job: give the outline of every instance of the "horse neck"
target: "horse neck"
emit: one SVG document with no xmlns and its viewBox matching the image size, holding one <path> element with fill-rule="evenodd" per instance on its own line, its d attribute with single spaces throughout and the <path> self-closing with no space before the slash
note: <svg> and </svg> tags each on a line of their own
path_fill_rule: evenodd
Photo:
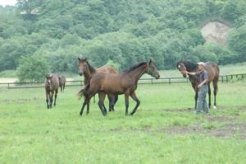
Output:
<svg viewBox="0 0 246 164">
<path fill-rule="evenodd" d="M 189 72 L 193 72 L 197 71 L 197 67 L 198 69 L 197 64 L 191 63 L 189 64 L 185 64 L 186 70 Z"/>
<path fill-rule="evenodd" d="M 84 84 L 87 85 L 92 77 L 93 74 L 95 74 L 96 70 L 88 63 L 87 62 L 88 68 L 84 73 Z"/>
<path fill-rule="evenodd" d="M 89 72 L 85 72 L 84 75 L 84 83 L 85 85 L 88 84 L 92 76 L 92 74 L 88 71 Z"/>
<path fill-rule="evenodd" d="M 140 66 L 133 69 L 126 73 L 128 76 L 135 78 L 136 81 L 138 81 L 145 72 L 146 74 L 146 70 L 147 66 L 146 64 L 144 64 L 140 65 Z"/>
</svg>

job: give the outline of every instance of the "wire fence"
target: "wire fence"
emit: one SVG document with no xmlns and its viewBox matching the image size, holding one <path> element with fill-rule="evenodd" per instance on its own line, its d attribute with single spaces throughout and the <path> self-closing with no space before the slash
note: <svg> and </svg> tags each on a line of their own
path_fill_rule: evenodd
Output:
<svg viewBox="0 0 246 164">
<path fill-rule="evenodd" d="M 174 83 L 188 83 L 189 81 L 189 79 L 188 78 L 178 77 L 162 77 L 158 79 L 152 78 L 141 78 L 138 83 L 141 84 L 168 84 L 170 85 Z M 29 88 L 40 88 L 44 87 L 44 82 L 7 82 L 3 83 L 0 83 L 0 87 L 2 88 L 15 89 L 19 89 L 24 88 L 22 89 Z M 242 74 L 234 74 L 224 75 L 220 75 L 219 80 L 220 82 L 225 83 L 233 81 L 240 81 L 245 79 L 246 77 L 246 73 Z M 66 87 L 82 86 L 83 84 L 83 80 L 67 80 L 66 83 Z"/>
</svg>

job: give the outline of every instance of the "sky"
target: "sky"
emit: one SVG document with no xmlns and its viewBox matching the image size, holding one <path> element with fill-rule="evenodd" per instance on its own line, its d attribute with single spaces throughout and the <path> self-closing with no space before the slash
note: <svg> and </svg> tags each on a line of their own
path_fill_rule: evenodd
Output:
<svg viewBox="0 0 246 164">
<path fill-rule="evenodd" d="M 0 4 L 1 6 L 12 5 L 12 6 L 15 5 L 16 1 L 17 0 L 0 0 Z"/>
</svg>

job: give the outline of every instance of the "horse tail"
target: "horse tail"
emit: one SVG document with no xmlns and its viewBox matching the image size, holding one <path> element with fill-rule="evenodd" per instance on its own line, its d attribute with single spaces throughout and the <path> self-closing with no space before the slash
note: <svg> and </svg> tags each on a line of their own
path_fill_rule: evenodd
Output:
<svg viewBox="0 0 246 164">
<path fill-rule="evenodd" d="M 87 92 L 89 88 L 89 84 L 87 85 L 83 88 L 77 93 L 78 99 L 82 99 L 80 98 L 87 95 Z"/>
<path fill-rule="evenodd" d="M 85 91 L 83 87 L 77 94 L 79 100 L 83 97 L 85 93 L 84 94 Z"/>
</svg>

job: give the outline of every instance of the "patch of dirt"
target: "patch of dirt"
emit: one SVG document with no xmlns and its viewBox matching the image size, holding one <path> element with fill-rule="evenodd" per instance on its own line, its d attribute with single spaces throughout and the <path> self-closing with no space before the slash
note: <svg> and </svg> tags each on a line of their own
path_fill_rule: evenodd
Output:
<svg viewBox="0 0 246 164">
<path fill-rule="evenodd" d="M 223 127 L 219 128 L 205 128 L 200 125 L 196 125 L 184 127 L 178 127 L 180 126 L 175 127 L 171 127 L 163 129 L 162 131 L 171 135 L 176 135 L 193 134 L 191 133 L 206 135 L 217 137 L 226 138 L 237 136 L 241 139 L 246 140 L 246 123 L 232 123 L 230 124 L 225 124 Z"/>
<path fill-rule="evenodd" d="M 0 78 L 0 83 L 13 83 L 17 81 L 17 78 Z"/>
<path fill-rule="evenodd" d="M 209 122 L 217 121 L 218 122 L 231 122 L 236 120 L 236 117 L 230 116 L 231 117 L 227 116 L 210 116 L 210 115 L 206 117 Z"/>
<path fill-rule="evenodd" d="M 11 99 L 4 99 L 0 101 L 1 102 L 8 104 L 14 104 L 12 103 L 20 104 L 24 104 L 30 102 L 40 102 L 40 100 L 45 100 L 42 98 L 38 97 L 34 97 L 32 98 L 25 98 Z"/>
<path fill-rule="evenodd" d="M 202 35 L 206 41 L 207 42 L 212 42 L 225 45 L 227 40 L 228 34 L 231 28 L 225 24 L 224 24 L 220 22 L 209 22 L 203 26 L 201 30 Z"/>
</svg>

